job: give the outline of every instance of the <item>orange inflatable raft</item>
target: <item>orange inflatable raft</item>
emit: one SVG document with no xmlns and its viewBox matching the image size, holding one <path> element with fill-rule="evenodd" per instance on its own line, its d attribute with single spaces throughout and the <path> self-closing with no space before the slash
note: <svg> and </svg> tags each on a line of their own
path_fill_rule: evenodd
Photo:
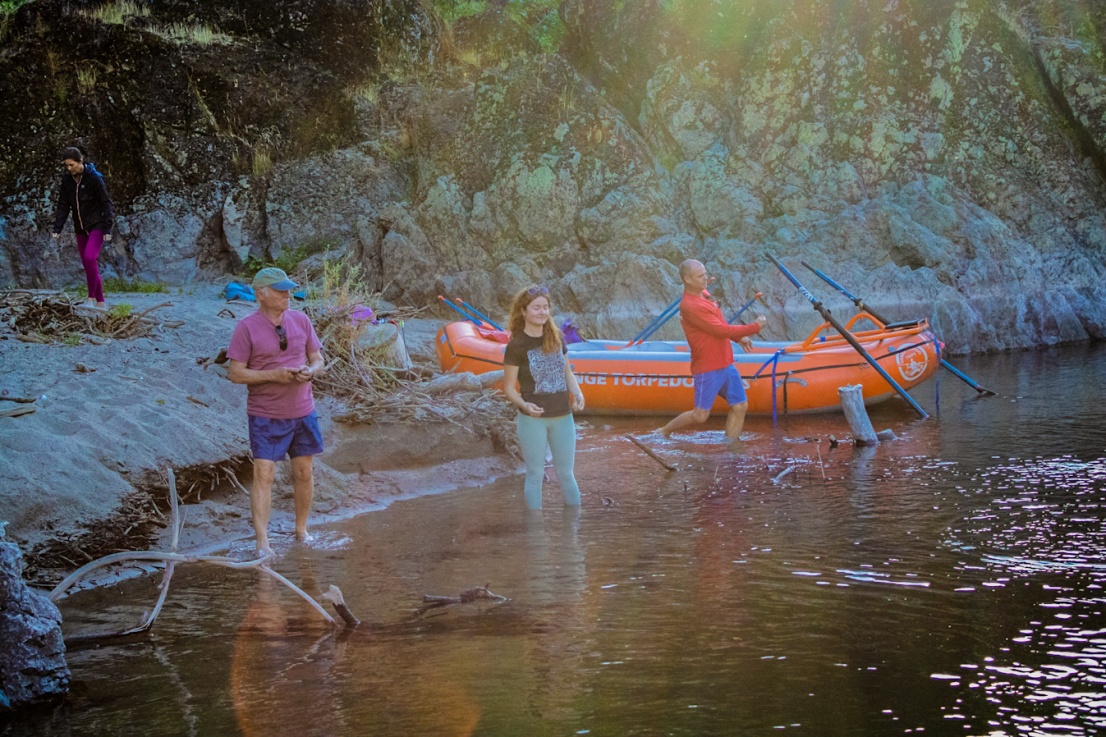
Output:
<svg viewBox="0 0 1106 737">
<path fill-rule="evenodd" d="M 744 381 L 751 414 L 832 412 L 840 408 L 839 387 L 861 384 L 866 405 L 876 404 L 896 394 L 892 386 L 827 322 L 814 330 L 805 341 L 791 343 L 754 341 L 751 352 L 734 343 L 735 364 Z M 589 340 L 568 345 L 568 359 L 587 401 L 584 414 L 609 415 L 671 415 L 690 409 L 694 404 L 689 350 L 686 342 L 652 341 L 634 344 L 608 340 Z M 885 325 L 863 311 L 845 325 L 860 344 L 901 387 L 907 390 L 929 379 L 939 368 L 938 342 L 925 320 Z M 502 369 L 506 334 L 472 322 L 452 322 L 437 334 L 436 351 L 443 371 L 482 373 Z M 724 414 L 729 408 L 720 397 L 711 409 L 713 414 Z M 854 330 L 863 321 L 872 323 L 870 329 Z"/>
</svg>

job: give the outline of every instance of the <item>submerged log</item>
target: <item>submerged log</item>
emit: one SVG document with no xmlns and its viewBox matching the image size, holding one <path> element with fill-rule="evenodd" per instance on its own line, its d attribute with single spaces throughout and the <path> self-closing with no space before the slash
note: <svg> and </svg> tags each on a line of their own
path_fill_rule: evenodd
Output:
<svg viewBox="0 0 1106 737">
<path fill-rule="evenodd" d="M 493 593 L 489 588 L 490 583 L 483 586 L 468 589 L 455 596 L 423 595 L 425 605 L 417 610 L 417 614 L 420 615 L 431 609 L 454 604 L 464 604 L 483 599 L 499 602 L 505 602 L 509 598 Z"/>
<path fill-rule="evenodd" d="M 855 445 L 878 445 L 879 441 L 865 409 L 862 392 L 862 387 L 858 385 L 847 385 L 839 388 L 838 392 L 841 401 L 841 405 L 851 429 Z"/>
</svg>

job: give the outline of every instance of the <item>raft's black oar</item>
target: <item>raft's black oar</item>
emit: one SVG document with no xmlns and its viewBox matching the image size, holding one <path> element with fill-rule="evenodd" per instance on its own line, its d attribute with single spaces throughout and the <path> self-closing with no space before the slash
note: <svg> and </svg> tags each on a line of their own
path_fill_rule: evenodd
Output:
<svg viewBox="0 0 1106 737">
<path fill-rule="evenodd" d="M 728 322 L 732 324 L 747 310 L 753 305 L 755 301 L 763 296 L 761 292 L 757 292 L 755 296 L 742 305 L 730 318 Z"/>
<path fill-rule="evenodd" d="M 860 344 L 850 332 L 834 318 L 829 310 L 807 290 L 787 268 L 771 254 L 765 254 L 793 284 L 823 318 L 827 322 L 834 327 L 841 336 L 887 381 L 892 388 L 917 411 L 924 420 L 928 415 L 920 406 L 871 356 Z"/>
<path fill-rule="evenodd" d="M 870 307 L 866 305 L 862 299 L 854 295 L 848 290 L 820 270 L 815 268 L 803 260 L 803 265 L 853 302 L 858 309 L 865 310 L 873 317 L 885 325 L 889 324 L 886 319 Z M 997 396 L 995 392 L 984 387 L 953 366 L 946 360 L 942 358 L 939 363 L 941 365 L 982 395 Z"/>
</svg>

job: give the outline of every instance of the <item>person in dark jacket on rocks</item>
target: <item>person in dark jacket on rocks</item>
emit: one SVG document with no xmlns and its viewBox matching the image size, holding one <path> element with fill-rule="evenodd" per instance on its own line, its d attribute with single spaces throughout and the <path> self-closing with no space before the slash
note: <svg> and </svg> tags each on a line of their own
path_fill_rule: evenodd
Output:
<svg viewBox="0 0 1106 737">
<path fill-rule="evenodd" d="M 114 216 L 112 203 L 103 178 L 91 162 L 84 161 L 84 154 L 74 146 L 62 150 L 61 157 L 66 171 L 61 180 L 53 231 L 54 240 L 58 239 L 68 217 L 72 212 L 74 229 L 79 252 L 85 272 L 88 290 L 87 306 L 106 307 L 101 279 L 98 267 L 98 259 L 103 243 L 111 241 Z"/>
</svg>

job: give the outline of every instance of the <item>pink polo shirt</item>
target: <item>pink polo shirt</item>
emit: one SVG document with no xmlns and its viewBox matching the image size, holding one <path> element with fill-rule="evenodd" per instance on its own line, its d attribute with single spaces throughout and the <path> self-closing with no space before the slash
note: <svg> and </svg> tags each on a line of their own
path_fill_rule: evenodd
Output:
<svg viewBox="0 0 1106 737">
<path fill-rule="evenodd" d="M 287 337 L 287 348 L 282 351 L 275 327 L 260 310 L 240 320 L 234 330 L 227 353 L 229 359 L 244 363 L 248 369 L 265 371 L 280 368 L 298 369 L 308 363 L 308 354 L 321 350 L 321 344 L 308 317 L 301 312 L 288 310 L 283 313 L 282 321 Z M 315 410 L 311 382 L 282 384 L 267 382 L 248 386 L 247 415 L 278 419 L 291 419 L 305 417 Z"/>
</svg>

